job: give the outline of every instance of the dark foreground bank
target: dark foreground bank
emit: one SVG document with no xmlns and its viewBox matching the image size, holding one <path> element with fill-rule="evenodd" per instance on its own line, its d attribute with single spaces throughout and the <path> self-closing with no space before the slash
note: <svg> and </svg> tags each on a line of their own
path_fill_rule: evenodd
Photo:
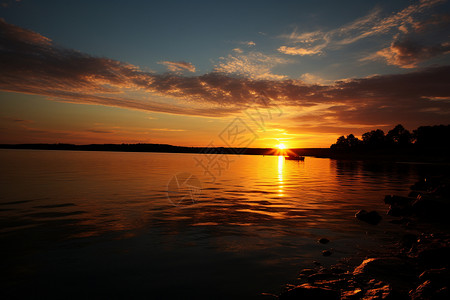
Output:
<svg viewBox="0 0 450 300">
<path fill-rule="evenodd" d="M 295 283 L 288 286 L 286 290 L 277 297 L 281 299 L 435 299 L 450 299 L 450 235 L 448 230 L 450 226 L 450 178 L 428 178 L 421 181 L 412 186 L 412 190 L 408 197 L 386 195 L 385 202 L 389 206 L 387 214 L 398 218 L 391 221 L 392 226 L 402 226 L 406 230 L 403 238 L 390 245 L 382 246 L 363 257 L 353 257 L 329 268 L 322 267 L 317 263 L 316 268 L 306 269 L 301 271 Z M 363 212 L 356 213 L 356 217 L 361 222 L 366 222 L 376 226 L 382 216 L 376 212 Z M 328 239 L 320 239 L 320 243 L 327 243 Z M 323 255 L 331 255 L 331 252 L 324 251 Z"/>
</svg>

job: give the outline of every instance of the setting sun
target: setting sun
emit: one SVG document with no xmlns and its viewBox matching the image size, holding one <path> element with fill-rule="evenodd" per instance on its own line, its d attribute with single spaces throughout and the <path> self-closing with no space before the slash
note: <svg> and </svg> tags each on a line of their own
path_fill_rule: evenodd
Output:
<svg viewBox="0 0 450 300">
<path fill-rule="evenodd" d="M 287 149 L 285 148 L 287 147 L 283 144 L 281 143 L 276 146 L 276 147 L 281 150 Z"/>
</svg>

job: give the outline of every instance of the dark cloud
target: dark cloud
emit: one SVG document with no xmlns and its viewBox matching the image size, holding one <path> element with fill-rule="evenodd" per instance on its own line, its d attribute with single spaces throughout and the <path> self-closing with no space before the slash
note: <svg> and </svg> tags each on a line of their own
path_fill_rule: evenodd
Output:
<svg viewBox="0 0 450 300">
<path fill-rule="evenodd" d="M 421 62 L 440 55 L 445 54 L 450 52 L 450 42 L 435 45 L 431 46 L 421 44 L 417 42 L 407 39 L 404 40 L 392 42 L 391 46 L 382 50 L 376 53 L 377 55 L 383 57 L 388 64 L 399 66 L 403 68 L 413 68 L 417 67 L 417 64 Z"/>
<path fill-rule="evenodd" d="M 327 116 L 335 122 L 346 122 L 350 124 L 369 124 L 392 118 L 391 123 L 404 122 L 399 117 L 420 119 L 422 115 L 428 120 L 433 118 L 437 122 L 449 122 L 450 103 L 441 99 L 450 98 L 450 65 L 419 70 L 407 74 L 385 75 L 342 81 L 329 85 L 308 84 L 299 80 L 266 80 L 231 76 L 224 73 L 213 72 L 199 76 L 188 77 L 175 74 L 156 74 L 142 71 L 136 66 L 102 57 L 94 57 L 87 54 L 55 45 L 48 39 L 34 32 L 11 25 L 0 19 L 0 90 L 48 96 L 58 101 L 115 106 L 126 108 L 186 115 L 223 116 L 238 112 L 257 103 L 262 94 L 271 99 L 272 103 L 291 106 L 293 112 L 301 112 L 303 108 L 316 108 L 311 115 Z M 413 50 L 403 44 L 405 56 L 407 51 L 417 53 L 423 57 L 424 50 Z M 163 100 L 157 100 L 157 96 L 173 97 L 177 102 Z M 144 97 L 137 97 L 135 91 L 144 93 Z M 435 53 L 441 50 L 430 50 L 425 53 Z"/>
<path fill-rule="evenodd" d="M 441 27 L 438 29 L 444 29 L 450 25 L 450 14 L 435 14 L 430 17 L 430 18 L 423 20 L 413 22 L 412 25 L 413 29 L 417 32 L 423 32 L 429 30 L 430 28 Z"/>
<path fill-rule="evenodd" d="M 108 134 L 115 133 L 113 131 L 99 130 L 94 129 L 90 129 L 86 131 L 94 133 L 106 134 Z"/>
</svg>

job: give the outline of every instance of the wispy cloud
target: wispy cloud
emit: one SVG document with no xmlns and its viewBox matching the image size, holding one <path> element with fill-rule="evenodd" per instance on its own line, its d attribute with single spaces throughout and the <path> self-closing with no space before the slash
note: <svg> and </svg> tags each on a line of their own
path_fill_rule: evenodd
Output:
<svg viewBox="0 0 450 300">
<path fill-rule="evenodd" d="M 277 80 L 286 79 L 285 75 L 272 74 L 272 69 L 281 64 L 285 64 L 289 62 L 288 60 L 277 56 L 271 56 L 263 54 L 259 52 L 251 52 L 247 54 L 238 53 L 233 55 L 229 55 L 225 58 L 222 58 L 222 62 L 216 65 L 214 71 L 220 73 L 243 76 L 253 79 L 266 79 Z"/>
<path fill-rule="evenodd" d="M 165 65 L 168 69 L 168 70 L 176 73 L 180 73 L 184 71 L 195 72 L 196 70 L 195 66 L 191 63 L 186 62 L 182 61 L 177 62 L 173 61 L 163 61 L 158 63 L 161 64 Z"/>
<path fill-rule="evenodd" d="M 187 130 L 184 129 L 179 129 L 163 128 L 150 128 L 147 130 L 156 131 L 173 132 L 182 132 Z"/>
<path fill-rule="evenodd" d="M 5 116 L 1 116 L 3 117 L 0 117 L 0 119 L 2 119 L 9 122 L 24 124 L 30 124 L 35 122 L 31 120 L 29 120 L 22 119 L 11 117 Z"/>
<path fill-rule="evenodd" d="M 112 131 L 104 130 L 92 129 L 88 129 L 87 131 L 92 133 L 105 134 L 110 134 L 115 132 Z"/>
<path fill-rule="evenodd" d="M 212 73 L 189 77 L 176 74 L 158 74 L 141 71 L 139 67 L 110 59 L 91 56 L 77 51 L 55 46 L 52 42 L 38 34 L 0 21 L 0 90 L 42 95 L 58 101 L 112 106 L 156 112 L 217 117 L 236 113 L 255 103 L 258 96 L 264 94 L 274 103 L 289 107 L 289 111 L 301 113 L 304 121 L 309 117 L 321 118 L 335 124 L 378 124 L 392 121 L 401 122 L 406 120 L 424 123 L 429 122 L 450 123 L 450 102 L 436 99 L 448 99 L 450 95 L 450 66 L 435 67 L 404 74 L 372 76 L 367 78 L 349 79 L 331 84 L 313 84 L 299 80 L 283 79 L 272 73 L 272 68 L 288 61 L 275 56 L 267 56 L 257 52 L 242 56 L 236 55 L 225 58 Z M 164 97 L 161 102 L 157 97 Z"/>
<path fill-rule="evenodd" d="M 394 31 L 395 33 L 408 31 L 408 28 L 418 24 L 414 17 L 427 9 L 447 0 L 422 0 L 417 3 L 412 4 L 400 11 L 389 16 L 383 17 L 381 11 L 378 7 L 365 16 L 338 28 L 327 31 L 297 32 L 297 30 L 288 35 L 283 35 L 282 38 L 286 39 L 291 45 L 278 47 L 278 51 L 282 53 L 293 55 L 315 55 L 323 53 L 326 49 L 335 49 L 358 41 L 365 38 Z"/>
</svg>

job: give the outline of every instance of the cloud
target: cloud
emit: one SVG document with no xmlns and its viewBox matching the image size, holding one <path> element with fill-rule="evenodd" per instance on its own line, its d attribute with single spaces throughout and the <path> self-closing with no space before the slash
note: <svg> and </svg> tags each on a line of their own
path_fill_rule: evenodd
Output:
<svg viewBox="0 0 450 300">
<path fill-rule="evenodd" d="M 242 54 L 243 52 L 243 50 L 239 48 L 234 48 L 233 51 L 237 53 Z"/>
<path fill-rule="evenodd" d="M 162 128 L 150 128 L 147 130 L 156 131 L 172 132 L 178 132 L 187 131 L 183 129 L 178 129 Z"/>
<path fill-rule="evenodd" d="M 322 53 L 326 49 L 336 49 L 356 42 L 362 39 L 377 35 L 384 34 L 394 31 L 397 33 L 408 31 L 408 27 L 418 24 L 414 17 L 422 13 L 426 10 L 438 4 L 445 2 L 447 0 L 422 0 L 417 3 L 413 4 L 400 11 L 389 16 L 383 17 L 379 8 L 372 10 L 369 14 L 365 16 L 338 28 L 328 31 L 320 31 L 304 32 L 298 33 L 296 29 L 289 35 L 280 36 L 285 39 L 292 45 L 302 44 L 302 46 L 283 46 L 277 49 L 280 52 L 292 55 L 313 55 Z"/>
<path fill-rule="evenodd" d="M 16 118 L 4 116 L 3 116 L 1 117 L 0 118 L 1 119 L 2 119 L 9 122 L 24 124 L 30 124 L 35 122 L 31 120 L 28 120 Z"/>
<path fill-rule="evenodd" d="M 168 70 L 176 73 L 180 73 L 184 71 L 195 72 L 196 70 L 195 66 L 191 63 L 186 62 L 182 61 L 177 62 L 171 61 L 163 61 L 158 63 L 161 64 L 165 65 L 168 69 Z"/>
<path fill-rule="evenodd" d="M 281 46 L 278 50 L 279 52 L 290 55 L 298 55 L 302 56 L 309 55 L 321 54 L 323 48 L 320 46 L 315 47 L 307 49 L 308 48 Z"/>
<path fill-rule="evenodd" d="M 330 84 L 330 81 L 324 79 L 319 76 L 309 73 L 305 73 L 300 76 L 300 78 L 304 83 L 320 85 Z"/>
<path fill-rule="evenodd" d="M 244 55 L 233 55 L 223 59 L 213 72 L 197 76 L 182 76 L 178 74 L 157 74 L 142 71 L 139 67 L 110 59 L 97 57 L 55 45 L 48 39 L 36 33 L 0 21 L 0 90 L 41 95 L 57 101 L 112 106 L 146 111 L 188 115 L 217 117 L 235 114 L 252 105 L 257 105 L 257 98 L 263 94 L 275 104 L 285 107 L 291 114 L 298 113 L 305 120 L 309 118 L 343 126 L 347 124 L 379 124 L 404 122 L 429 123 L 450 123 L 450 102 L 445 100 L 450 97 L 450 66 L 427 68 L 404 74 L 374 76 L 366 78 L 349 79 L 331 84 L 313 84 L 299 80 L 285 79 L 271 72 L 277 65 L 290 62 L 285 59 L 254 52 Z"/>
<path fill-rule="evenodd" d="M 431 17 L 424 20 L 416 20 L 410 23 L 414 31 L 419 32 L 424 32 L 432 28 L 446 29 L 450 24 L 450 14 L 446 13 L 444 14 L 435 14 L 431 16 Z"/>
<path fill-rule="evenodd" d="M 251 52 L 247 54 L 238 53 L 234 55 L 229 55 L 225 58 L 222 59 L 222 62 L 215 66 L 215 71 L 221 73 L 248 77 L 254 79 L 263 79 L 278 80 L 285 79 L 287 76 L 274 74 L 270 71 L 278 65 L 288 63 L 289 61 L 283 58 L 263 54 L 259 52 Z"/>
<path fill-rule="evenodd" d="M 239 42 L 239 44 L 241 44 L 245 45 L 249 47 L 252 47 L 256 45 L 256 43 L 252 41 L 242 41 L 244 42 Z"/>
<path fill-rule="evenodd" d="M 92 129 L 88 129 L 87 131 L 92 133 L 105 134 L 110 134 L 115 132 L 112 131 L 102 130 Z"/>
<path fill-rule="evenodd" d="M 367 60 L 374 60 L 382 58 L 389 64 L 398 66 L 402 68 L 415 68 L 421 62 L 440 55 L 450 53 L 450 43 L 444 43 L 432 46 L 423 45 L 417 42 L 410 40 L 403 40 L 401 41 L 394 41 L 389 47 L 379 51 L 374 54 L 362 59 L 362 61 Z"/>
</svg>

